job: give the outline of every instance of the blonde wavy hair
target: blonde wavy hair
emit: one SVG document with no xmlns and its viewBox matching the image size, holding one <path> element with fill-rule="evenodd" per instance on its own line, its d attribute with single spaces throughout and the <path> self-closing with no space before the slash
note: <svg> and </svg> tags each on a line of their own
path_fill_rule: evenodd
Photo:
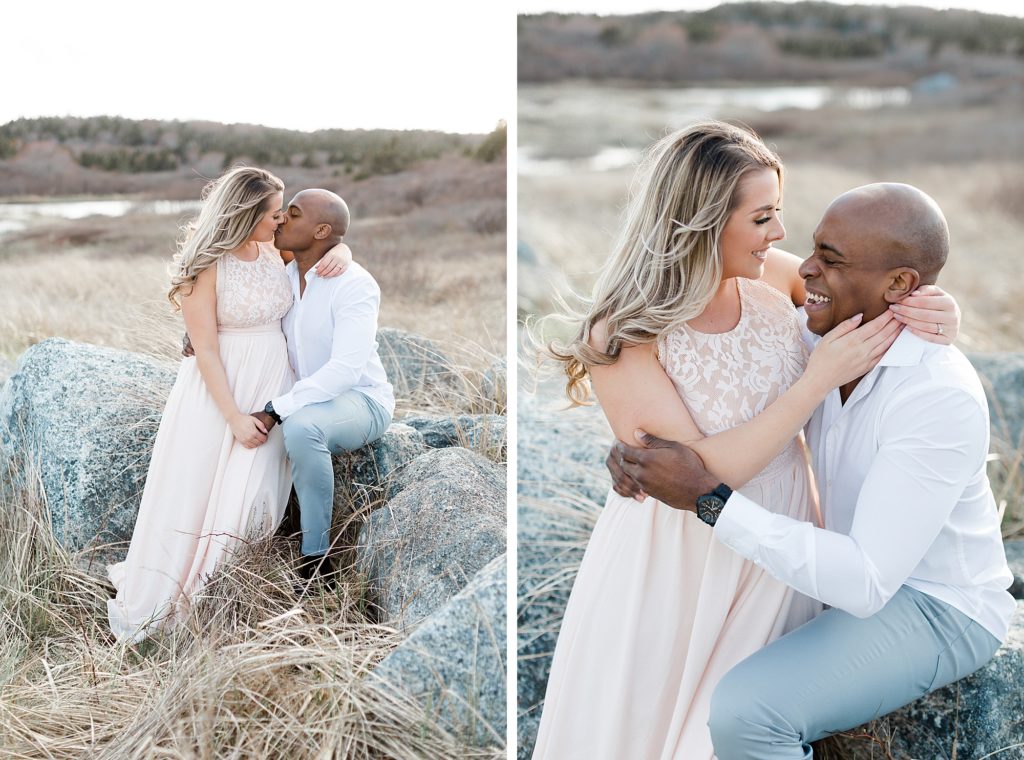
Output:
<svg viewBox="0 0 1024 760">
<path fill-rule="evenodd" d="M 748 171 L 768 168 L 778 173 L 781 188 L 783 168 L 780 158 L 751 131 L 719 121 L 705 121 L 667 135 L 648 149 L 636 173 L 624 224 L 612 253 L 600 272 L 591 297 L 575 310 L 565 307 L 561 319 L 578 327 L 574 339 L 564 344 L 550 343 L 545 353 L 562 363 L 567 379 L 565 394 L 575 406 L 589 401 L 589 367 L 614 364 L 622 347 L 653 342 L 660 335 L 703 313 L 721 282 L 723 271 L 721 240 L 723 230 L 738 201 L 737 185 Z M 607 340 L 604 351 L 590 346 L 591 330 L 602 319 Z"/>
<path fill-rule="evenodd" d="M 197 217 L 183 228 L 170 272 L 171 284 L 167 297 L 177 311 L 180 307 L 179 295 L 190 295 L 200 272 L 214 265 L 221 256 L 237 249 L 248 241 L 261 217 L 269 208 L 269 200 L 284 189 L 283 181 L 269 172 L 255 167 L 236 166 L 204 187 L 201 197 L 203 204 Z"/>
</svg>

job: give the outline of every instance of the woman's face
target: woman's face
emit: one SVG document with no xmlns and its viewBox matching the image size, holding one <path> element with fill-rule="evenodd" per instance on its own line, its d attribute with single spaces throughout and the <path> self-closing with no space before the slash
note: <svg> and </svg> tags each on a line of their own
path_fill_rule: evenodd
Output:
<svg viewBox="0 0 1024 760">
<path fill-rule="evenodd" d="M 266 210 L 259 219 L 249 239 L 261 242 L 268 242 L 273 241 L 275 231 L 283 214 L 282 208 L 283 204 L 283 192 L 278 192 L 266 201 Z"/>
<path fill-rule="evenodd" d="M 764 168 L 749 171 L 741 179 L 737 187 L 739 201 L 726 223 L 721 238 L 723 265 L 723 278 L 742 277 L 749 279 L 759 279 L 763 273 L 768 250 L 773 243 L 785 237 L 780 208 L 781 191 L 778 173 L 772 169 Z"/>
</svg>

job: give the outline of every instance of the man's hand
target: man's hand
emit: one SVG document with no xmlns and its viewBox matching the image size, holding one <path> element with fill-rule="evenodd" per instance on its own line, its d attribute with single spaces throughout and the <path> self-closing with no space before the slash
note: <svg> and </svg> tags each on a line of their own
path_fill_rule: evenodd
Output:
<svg viewBox="0 0 1024 760">
<path fill-rule="evenodd" d="M 711 491 L 719 484 L 719 480 L 708 472 L 698 454 L 683 444 L 659 439 L 642 431 L 636 431 L 637 438 L 643 443 L 643 447 L 630 446 L 620 441 L 615 442 L 606 464 L 614 480 L 614 490 L 621 495 L 632 497 L 645 493 L 672 507 L 696 512 L 696 498 Z"/>
<path fill-rule="evenodd" d="M 276 422 L 270 415 L 263 411 L 258 411 L 250 414 L 250 416 L 254 417 L 261 422 L 266 433 L 269 434 L 270 430 L 275 426 Z"/>
<path fill-rule="evenodd" d="M 191 343 L 189 335 L 185 333 L 182 340 L 182 356 L 186 358 L 194 357 L 195 355 L 193 347 Z"/>
</svg>

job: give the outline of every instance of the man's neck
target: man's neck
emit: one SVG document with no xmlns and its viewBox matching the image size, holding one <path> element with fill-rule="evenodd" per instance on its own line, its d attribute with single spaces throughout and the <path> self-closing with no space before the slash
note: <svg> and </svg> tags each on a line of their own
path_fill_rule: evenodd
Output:
<svg viewBox="0 0 1024 760">
<path fill-rule="evenodd" d="M 338 242 L 324 242 L 302 251 L 293 251 L 294 255 L 294 260 L 298 269 L 300 282 L 304 281 L 305 276 L 323 257 L 326 253 L 340 243 Z"/>
</svg>

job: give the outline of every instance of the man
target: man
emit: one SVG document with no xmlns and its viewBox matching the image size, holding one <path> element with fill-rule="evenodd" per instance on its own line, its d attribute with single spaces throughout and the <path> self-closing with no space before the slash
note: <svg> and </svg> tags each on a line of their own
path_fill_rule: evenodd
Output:
<svg viewBox="0 0 1024 760">
<path fill-rule="evenodd" d="M 709 723 L 718 760 L 811 757 L 810 742 L 878 717 L 976 670 L 991 658 L 1006 634 L 1016 603 L 1006 590 L 1011 581 L 1000 536 L 998 515 L 984 468 L 988 445 L 988 405 L 975 371 L 956 348 L 928 343 L 905 329 L 870 373 L 832 392 L 811 418 L 805 430 L 821 498 L 825 529 L 769 512 L 714 478 L 691 448 L 645 436 L 646 449 L 616 444 L 607 463 L 621 495 L 648 494 L 671 506 L 694 512 L 712 527 L 716 538 L 798 591 L 822 601 L 832 609 L 741 662 L 721 680 L 713 696 Z M 887 183 L 860 187 L 839 197 L 829 207 L 814 233 L 815 252 L 800 266 L 808 294 L 807 329 L 819 336 L 859 312 L 867 323 L 922 285 L 934 283 L 949 251 L 946 222 L 934 201 L 915 187 Z"/>
<path fill-rule="evenodd" d="M 283 320 L 290 361 L 298 380 L 289 392 L 268 401 L 265 410 L 253 413 L 268 430 L 281 423 L 301 513 L 302 540 L 300 572 L 306 580 L 322 572 L 332 520 L 334 485 L 332 454 L 355 450 L 381 437 L 390 424 L 396 402 L 377 351 L 376 333 L 381 291 L 372 276 L 357 263 L 351 263 L 340 277 L 318 277 L 314 267 L 329 250 L 342 244 L 351 216 L 343 199 L 327 190 L 313 189 L 299 192 L 290 202 L 275 235 L 275 246 L 295 254 L 286 269 L 293 289 L 294 304 Z"/>
</svg>

